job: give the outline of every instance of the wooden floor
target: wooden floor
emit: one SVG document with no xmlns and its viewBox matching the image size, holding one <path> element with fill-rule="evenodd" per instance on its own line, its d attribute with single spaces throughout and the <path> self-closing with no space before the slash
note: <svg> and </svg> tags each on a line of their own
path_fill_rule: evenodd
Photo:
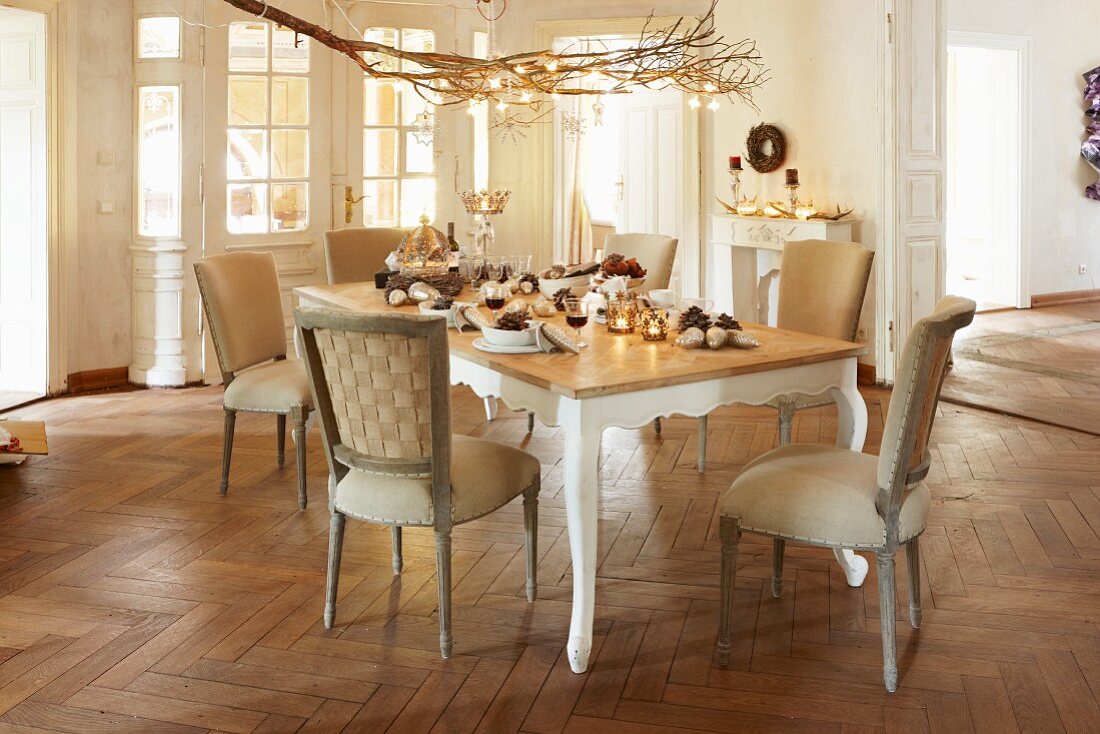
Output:
<svg viewBox="0 0 1100 734">
<path fill-rule="evenodd" d="M 935 430 L 932 521 L 922 541 L 925 623 L 918 633 L 899 617 L 900 689 L 891 696 L 882 689 L 874 563 L 865 589 L 849 589 L 827 551 L 790 546 L 785 594 L 776 600 L 767 593 L 771 545 L 746 535 L 737 582 L 736 640 L 729 669 L 714 667 L 718 558 L 714 503 L 740 466 L 775 443 L 774 414 L 762 409 L 725 409 L 712 418 L 708 449 L 715 465 L 704 477 L 694 472 L 694 420 L 669 420 L 661 439 L 649 431 L 610 431 L 604 436 L 594 664 L 586 675 L 572 675 L 563 654 L 570 607 L 570 566 L 561 489 L 561 434 L 541 426 L 527 439 L 524 418 L 513 413 L 487 425 L 479 403 L 463 390 L 455 393 L 456 430 L 525 446 L 544 462 L 538 603 L 523 599 L 522 512 L 514 505 L 455 531 L 455 657 L 439 659 L 432 541 L 426 532 L 406 532 L 406 573 L 392 577 L 387 530 L 349 522 L 336 630 L 320 625 L 328 522 L 319 439 L 311 433 L 310 509 L 296 511 L 294 464 L 275 469 L 273 419 L 241 416 L 230 496 L 218 496 L 221 415 L 218 389 L 128 393 L 57 400 L 21 410 L 19 416 L 48 420 L 52 455 L 0 473 L 0 732 L 491 732 L 651 734 L 655 732 L 1099 732 L 1100 715 L 1100 438 L 945 404 Z M 794 433 L 799 442 L 832 442 L 836 412 L 825 409 L 799 414 Z M 870 451 L 877 451 L 885 393 L 867 392 L 871 420 Z"/>
<path fill-rule="evenodd" d="M 945 382 L 943 395 L 946 399 L 966 405 L 1002 411 L 1018 416 L 1100 435 L 1100 303 L 1082 304 L 979 314 L 970 328 L 960 334 L 956 341 L 955 366 Z"/>
</svg>

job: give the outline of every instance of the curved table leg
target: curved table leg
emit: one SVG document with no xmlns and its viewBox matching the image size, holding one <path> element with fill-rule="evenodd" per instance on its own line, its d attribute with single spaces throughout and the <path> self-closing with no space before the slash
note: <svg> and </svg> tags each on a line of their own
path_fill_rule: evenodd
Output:
<svg viewBox="0 0 1100 734">
<path fill-rule="evenodd" d="M 838 447 L 856 451 L 862 451 L 867 432 L 868 421 L 866 404 L 858 390 L 856 378 L 857 363 L 854 358 L 846 362 L 842 387 L 830 391 L 838 407 L 838 427 L 836 443 Z M 850 550 L 834 549 L 834 553 L 839 564 L 844 572 L 849 586 L 858 587 L 863 584 L 868 572 L 869 565 L 866 559 Z"/>
<path fill-rule="evenodd" d="M 581 401 L 564 401 L 560 424 L 565 435 L 564 467 L 565 481 L 565 497 L 573 576 L 573 603 L 567 651 L 571 669 L 576 673 L 583 673 L 587 668 L 591 647 L 596 575 L 597 527 L 598 464 L 602 427 L 586 417 Z"/>
</svg>

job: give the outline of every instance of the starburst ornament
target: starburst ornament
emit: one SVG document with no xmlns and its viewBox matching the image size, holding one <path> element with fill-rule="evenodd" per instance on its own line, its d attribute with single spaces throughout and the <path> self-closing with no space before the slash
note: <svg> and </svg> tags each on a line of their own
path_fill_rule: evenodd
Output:
<svg viewBox="0 0 1100 734">
<path fill-rule="evenodd" d="M 426 146 L 431 146 L 434 142 L 439 132 L 439 124 L 435 115 L 424 108 L 414 119 L 412 134 L 418 144 Z"/>
<path fill-rule="evenodd" d="M 562 134 L 571 142 L 577 141 L 585 132 L 586 123 L 583 117 L 572 110 L 567 110 L 562 112 L 561 119 L 561 126 Z"/>
</svg>

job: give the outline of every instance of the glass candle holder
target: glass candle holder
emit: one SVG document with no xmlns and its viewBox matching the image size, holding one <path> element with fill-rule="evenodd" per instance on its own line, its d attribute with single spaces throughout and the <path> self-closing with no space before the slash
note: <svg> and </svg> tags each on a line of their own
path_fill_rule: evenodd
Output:
<svg viewBox="0 0 1100 734">
<path fill-rule="evenodd" d="M 607 306 L 607 322 L 608 332 L 614 334 L 631 334 L 635 332 L 638 318 L 638 305 L 634 294 L 627 292 L 620 292 L 610 297 Z"/>
<path fill-rule="evenodd" d="M 651 308 L 647 308 L 641 313 L 640 322 L 640 326 L 642 334 L 644 340 L 654 342 L 667 340 L 668 332 L 669 318 L 667 310 Z"/>
</svg>

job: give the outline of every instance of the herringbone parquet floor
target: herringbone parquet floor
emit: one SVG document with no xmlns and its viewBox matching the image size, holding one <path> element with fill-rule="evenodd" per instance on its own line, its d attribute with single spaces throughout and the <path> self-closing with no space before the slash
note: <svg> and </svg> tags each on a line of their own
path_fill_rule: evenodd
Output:
<svg viewBox="0 0 1100 734">
<path fill-rule="evenodd" d="M 456 392 L 456 429 L 527 447 L 545 464 L 540 535 L 540 601 L 529 606 L 523 598 L 522 510 L 513 505 L 455 532 L 455 658 L 438 658 L 432 542 L 428 532 L 406 531 L 406 573 L 392 577 L 387 529 L 349 523 L 337 629 L 320 625 L 327 528 L 325 472 L 316 431 L 311 434 L 310 510 L 296 511 L 294 465 L 275 469 L 273 420 L 241 415 L 230 495 L 217 496 L 221 416 L 219 389 L 136 392 L 50 401 L 19 412 L 49 421 L 52 455 L 0 473 L 0 732 L 492 732 L 649 734 L 655 732 L 1100 732 L 1100 438 L 944 404 L 935 432 L 932 520 L 923 542 L 925 624 L 918 633 L 899 618 L 900 691 L 890 696 L 882 687 L 874 570 L 864 589 L 849 589 L 827 551 L 790 547 L 785 595 L 775 600 L 766 592 L 771 546 L 747 535 L 738 572 L 736 641 L 730 668 L 713 667 L 717 590 L 716 498 L 742 464 L 775 443 L 774 414 L 758 409 L 723 409 L 712 419 L 709 449 L 714 467 L 703 477 L 694 472 L 694 420 L 670 420 L 661 439 L 648 430 L 607 432 L 603 441 L 596 651 L 590 673 L 575 677 L 564 659 L 571 581 L 561 488 L 560 432 L 541 426 L 528 438 L 518 414 L 485 424 L 478 400 Z M 796 441 L 831 442 L 836 414 L 826 409 L 799 414 Z M 877 448 L 886 393 L 870 391 L 870 452 Z"/>
</svg>

